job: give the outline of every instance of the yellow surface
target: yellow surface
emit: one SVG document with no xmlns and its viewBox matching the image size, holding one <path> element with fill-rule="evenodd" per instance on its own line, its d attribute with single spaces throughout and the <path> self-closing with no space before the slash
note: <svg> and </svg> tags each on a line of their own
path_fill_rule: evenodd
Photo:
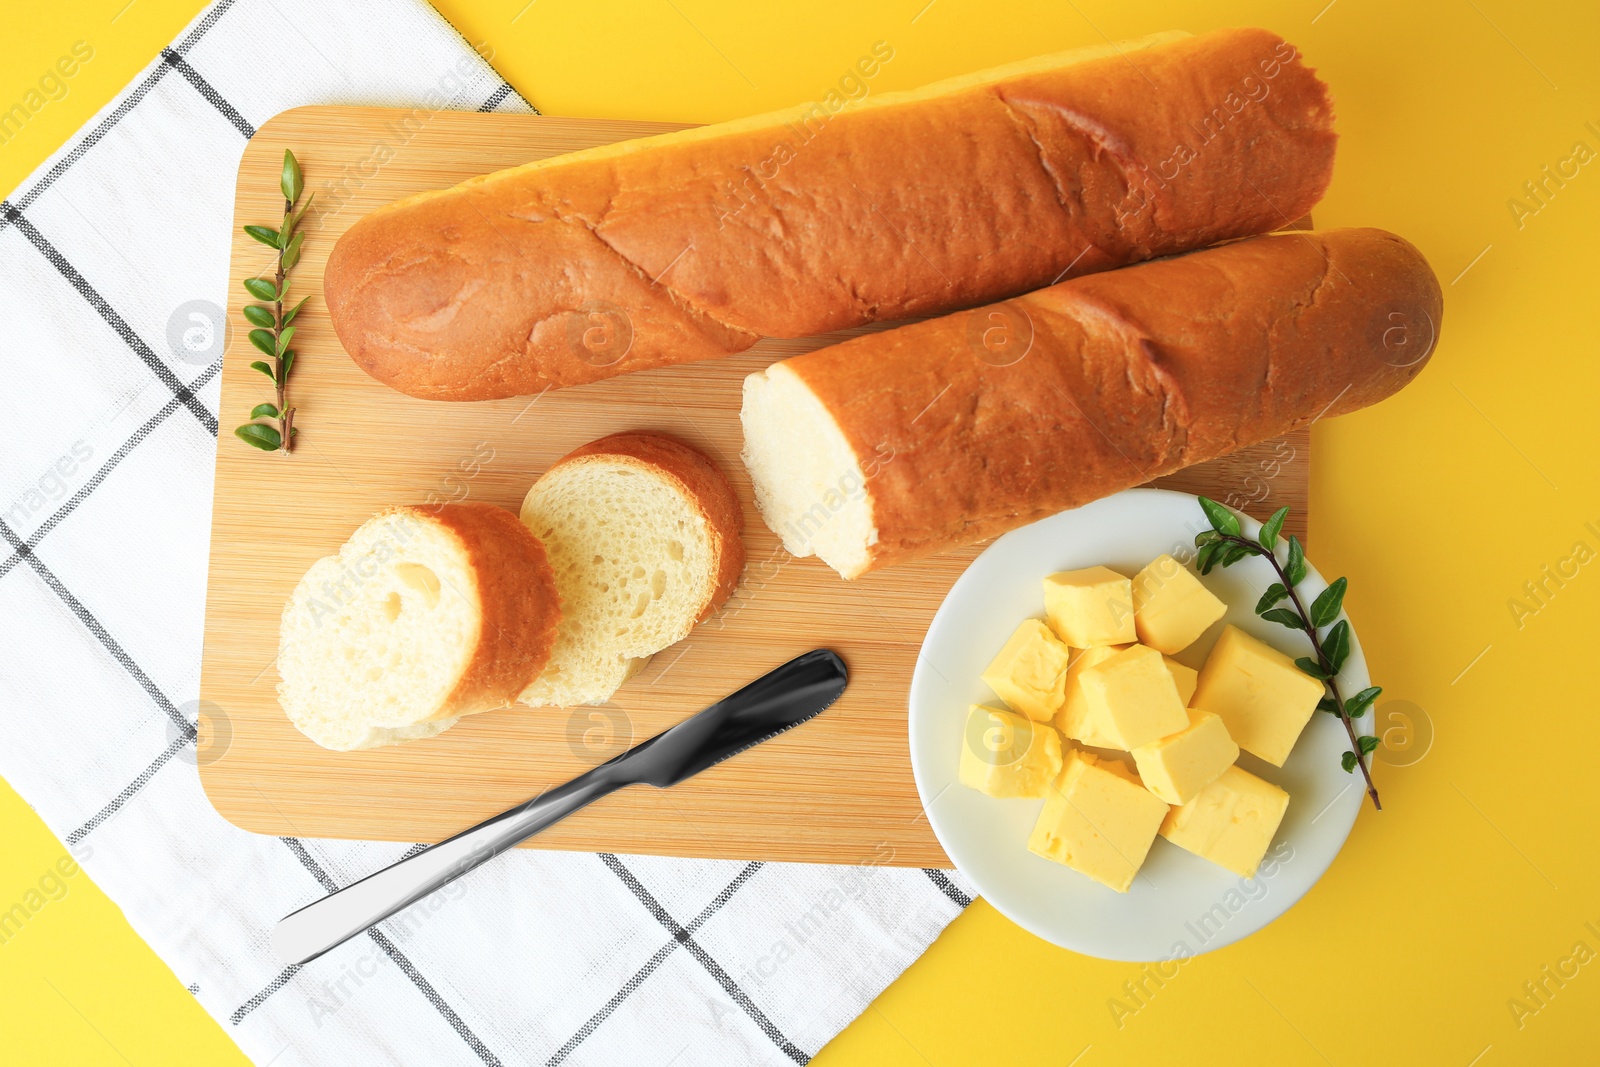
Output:
<svg viewBox="0 0 1600 1067">
<path fill-rule="evenodd" d="M 1038 619 L 1028 619 L 1019 625 L 981 675 L 982 681 L 1013 709 L 1041 722 L 1048 721 L 1062 704 L 1070 651 Z"/>
<path fill-rule="evenodd" d="M 1198 672 L 1195 668 L 1190 667 L 1169 656 L 1164 658 L 1169 671 L 1172 676 L 1181 700 L 1187 707 L 1197 686 Z"/>
<path fill-rule="evenodd" d="M 1266 25 L 1292 38 L 1334 86 L 1343 138 L 1332 191 L 1315 213 L 1319 225 L 1373 224 L 1401 231 L 1431 258 L 1446 289 L 1446 321 L 1436 361 L 1406 392 L 1374 409 L 1316 426 L 1314 560 L 1326 574 L 1350 576 L 1349 608 L 1367 651 L 1393 753 L 1376 769 L 1386 811 L 1364 812 L 1337 863 L 1302 903 L 1254 937 L 1187 963 L 1157 987 L 1146 967 L 1081 958 L 1024 934 L 980 901 L 815 1061 L 820 1067 L 1186 1063 L 1533 1065 L 1592 1062 L 1599 991 L 1600 866 L 1584 814 L 1600 805 L 1590 754 L 1600 739 L 1590 665 L 1600 617 L 1600 568 L 1568 563 L 1579 540 L 1600 549 L 1600 450 L 1596 446 L 1596 235 L 1600 233 L 1600 172 L 1592 162 L 1537 206 L 1523 188 L 1582 141 L 1599 150 L 1600 10 L 1591 0 L 1529 5 L 1503 0 L 1204 2 L 909 0 L 889 4 L 535 0 L 443 0 L 444 11 L 540 108 L 556 114 L 713 121 L 819 97 L 880 38 L 897 49 L 873 89 L 899 88 L 1031 54 L 1176 26 Z M 0 952 L 0 1042 L 6 1062 L 97 1064 L 134 1064 L 242 1063 L 226 1038 L 81 874 Z M 16 101 L 75 40 L 92 41 L 97 55 L 0 155 L 0 189 L 10 189 L 118 90 L 201 6 L 194 0 L 138 0 L 111 24 L 125 0 L 8 6 L 0 39 L 0 102 Z M 64 851 L 13 793 L 0 790 L 0 904 L 19 900 Z M 1505 760 L 1507 740 L 1529 724 L 1565 740 L 1534 759 Z M 1539 1005 L 1528 1000 L 1523 985 L 1576 958 L 1589 960 Z"/>
</svg>

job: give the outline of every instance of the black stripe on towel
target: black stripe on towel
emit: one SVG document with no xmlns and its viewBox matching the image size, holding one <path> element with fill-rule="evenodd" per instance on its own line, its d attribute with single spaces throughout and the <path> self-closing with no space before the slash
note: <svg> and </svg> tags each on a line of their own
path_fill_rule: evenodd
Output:
<svg viewBox="0 0 1600 1067">
<path fill-rule="evenodd" d="M 513 89 L 507 82 L 503 84 L 491 94 L 483 104 L 478 107 L 479 112 L 492 112 L 513 93 Z"/>
<path fill-rule="evenodd" d="M 218 432 L 218 421 L 195 396 L 192 388 L 185 385 L 128 324 L 77 270 L 16 207 L 7 201 L 0 201 L 0 214 L 11 222 L 79 293 L 161 381 L 169 387 L 214 438 Z"/>
<path fill-rule="evenodd" d="M 58 596 L 110 653 L 146 691 L 182 734 L 193 736 L 194 728 L 171 701 L 105 629 L 94 615 L 60 581 L 57 577 L 4 522 L 0 520 L 0 535 Z"/>
<path fill-rule="evenodd" d="M 473 1032 L 408 958 L 379 930 L 373 928 L 366 931 L 368 936 L 402 971 L 488 1067 L 502 1067 L 500 1060 Z M 279 838 L 328 892 L 335 892 L 339 887 L 297 838 L 283 837 Z"/>
<path fill-rule="evenodd" d="M 16 200 L 16 206 L 24 211 L 29 207 L 139 104 L 172 68 L 164 63 L 154 67 L 146 77 L 122 99 L 115 109 L 78 140 L 68 153 L 58 160 L 43 177 Z M 235 0 L 218 0 L 189 34 L 174 49 L 181 55 L 185 54 L 216 25 L 222 15 L 234 5 Z M 6 216 L 0 214 L 0 231 L 10 222 Z"/>
<path fill-rule="evenodd" d="M 247 139 L 255 135 L 256 130 L 238 111 L 177 52 L 170 48 L 162 49 L 161 57 L 167 64 L 175 69 Z"/>
<path fill-rule="evenodd" d="M 924 868 L 923 871 L 938 888 L 957 905 L 964 909 L 972 903 L 972 898 L 960 890 L 948 877 L 944 871 L 938 869 Z"/>
<path fill-rule="evenodd" d="M 676 936 L 663 945 L 571 1038 L 546 1061 L 546 1067 L 557 1067 L 615 1011 L 666 959 L 682 942 Z M 683 929 L 690 933 L 694 932 L 722 907 L 741 886 L 764 865 L 758 862 L 751 862 Z"/>
<path fill-rule="evenodd" d="M 778 1047 L 797 1064 L 803 1065 L 809 1063 L 809 1055 L 788 1039 L 754 1003 L 732 978 L 692 937 L 690 931 L 679 925 L 664 908 L 615 855 L 600 852 L 599 857 L 624 883 L 641 903 L 707 970 L 730 996 Z"/>
<path fill-rule="evenodd" d="M 24 546 L 30 551 L 36 549 L 39 542 L 62 521 L 105 480 L 116 466 L 154 431 L 156 427 L 183 404 L 175 397 L 155 413 L 130 436 L 95 473 L 90 479 L 29 535 Z M 220 362 L 207 368 L 190 387 L 195 393 L 220 372 Z M 23 556 L 18 552 L 0 561 L 0 578 L 4 577 Z"/>
</svg>

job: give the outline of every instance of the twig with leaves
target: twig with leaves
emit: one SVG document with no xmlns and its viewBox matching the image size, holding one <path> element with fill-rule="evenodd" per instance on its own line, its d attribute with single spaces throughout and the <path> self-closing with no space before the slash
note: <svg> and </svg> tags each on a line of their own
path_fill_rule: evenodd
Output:
<svg viewBox="0 0 1600 1067">
<path fill-rule="evenodd" d="M 309 297 L 285 310 L 290 287 L 289 273 L 299 260 L 304 233 L 296 228 L 314 198 L 314 193 L 298 204 L 305 185 L 301 169 L 292 151 L 285 150 L 279 188 L 285 201 L 282 225 L 277 229 L 255 225 L 244 226 L 245 234 L 277 251 L 273 279 L 257 276 L 242 283 L 251 296 L 263 303 L 246 305 L 241 312 L 252 327 L 248 340 L 269 359 L 255 361 L 250 364 L 274 382 L 276 401 L 257 404 L 250 412 L 251 421 L 238 426 L 234 432 L 244 442 L 265 451 L 291 452 L 298 430 L 294 425 L 295 408 L 290 404 L 287 388 L 296 353 L 290 346 L 296 329 L 292 324 Z"/>
<path fill-rule="evenodd" d="M 1348 620 L 1338 618 L 1348 583 L 1343 576 L 1328 585 L 1306 608 L 1297 589 L 1308 573 L 1303 548 L 1297 537 L 1288 536 L 1286 559 L 1280 563 L 1276 550 L 1289 507 L 1279 508 L 1262 526 L 1257 541 L 1245 537 L 1237 514 L 1207 497 L 1198 498 L 1212 529 L 1196 535 L 1196 565 L 1202 576 L 1218 565 L 1225 568 L 1249 556 L 1261 556 L 1269 562 L 1279 577 L 1260 598 L 1254 610 L 1263 619 L 1302 632 L 1311 642 L 1313 656 L 1296 658 L 1296 667 L 1323 682 L 1327 690 L 1317 709 L 1337 715 L 1345 727 L 1352 747 L 1342 754 L 1342 768 L 1349 774 L 1359 766 L 1375 809 L 1382 810 L 1367 758 L 1379 745 L 1378 737 L 1358 734 L 1355 721 L 1364 716 L 1381 693 L 1381 687 L 1369 687 L 1345 700 L 1341 694 L 1337 677 L 1351 649 L 1351 630 Z M 1291 607 L 1278 606 L 1287 600 Z"/>
</svg>

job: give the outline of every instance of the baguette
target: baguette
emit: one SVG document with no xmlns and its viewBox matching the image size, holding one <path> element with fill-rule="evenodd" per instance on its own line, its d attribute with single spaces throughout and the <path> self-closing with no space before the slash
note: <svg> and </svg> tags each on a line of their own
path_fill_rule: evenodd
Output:
<svg viewBox="0 0 1600 1067">
<path fill-rule="evenodd" d="M 1329 93 L 1288 43 L 1264 29 L 1232 29 L 1195 36 L 1172 34 L 1047 56 L 832 110 L 822 104 L 553 157 L 397 202 L 365 216 L 340 238 L 326 267 L 324 291 L 332 323 L 353 361 L 379 381 L 418 398 L 466 401 L 513 396 L 742 351 L 763 336 L 797 337 L 871 322 L 930 315 L 988 302 L 1060 280 L 1282 227 L 1310 210 L 1330 181 L 1335 142 Z"/>
<path fill-rule="evenodd" d="M 1066 282 L 1002 303 L 859 338 L 779 362 L 745 379 L 743 408 L 744 456 L 763 518 L 793 555 L 816 555 L 848 579 L 895 562 L 974 542 L 1315 421 L 1370 405 L 1398 390 L 1420 372 L 1436 342 L 1442 311 L 1441 288 L 1421 253 L 1403 239 L 1375 228 L 1264 236 Z"/>
<path fill-rule="evenodd" d="M 318 744 L 334 750 L 362 749 L 436 735 L 465 715 L 506 707 L 538 676 L 550 657 L 561 613 L 554 574 L 541 544 L 509 511 L 484 503 L 460 502 L 433 508 L 391 507 L 363 524 L 336 554 L 315 562 L 299 583 L 283 611 L 278 661 L 280 702 L 293 725 Z"/>
<path fill-rule="evenodd" d="M 564 610 L 548 666 L 517 698 L 533 706 L 567 706 L 602 703 L 655 653 L 683 639 L 731 595 L 743 570 L 742 511 L 734 491 L 716 465 L 697 449 L 659 433 L 623 432 L 592 441 L 559 460 L 532 486 L 522 505 L 521 520 L 547 548 Z"/>
</svg>

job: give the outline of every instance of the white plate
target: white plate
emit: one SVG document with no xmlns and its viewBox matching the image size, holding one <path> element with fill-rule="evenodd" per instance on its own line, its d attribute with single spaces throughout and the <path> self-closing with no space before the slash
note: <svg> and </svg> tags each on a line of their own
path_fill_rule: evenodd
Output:
<svg viewBox="0 0 1600 1067">
<path fill-rule="evenodd" d="M 1245 753 L 1240 766 L 1287 790 L 1292 800 L 1257 878 L 1247 881 L 1158 837 L 1129 893 L 1120 894 L 1071 869 L 1029 853 L 1025 843 L 1043 801 L 991 798 L 956 782 L 959 753 L 968 705 L 996 700 L 978 676 L 1022 619 L 1043 616 L 1042 578 L 1051 572 L 1104 564 L 1131 576 L 1161 553 L 1193 553 L 1193 535 L 1209 527 L 1194 495 L 1136 488 L 1008 533 L 981 554 L 954 585 L 930 625 L 912 680 L 909 715 L 910 749 L 917 788 L 933 829 L 948 856 L 998 911 L 1031 932 L 1062 947 L 1103 958 L 1128 961 L 1170 960 L 1219 948 L 1262 928 L 1299 900 L 1333 862 L 1366 799 L 1360 774 L 1343 772 L 1339 757 L 1350 746 L 1343 725 L 1332 715 L 1316 712 L 1281 770 Z M 1253 605 L 1276 576 L 1263 558 L 1251 557 L 1201 580 L 1229 606 L 1228 615 L 1176 658 L 1198 668 L 1226 621 L 1294 656 L 1310 654 L 1304 636 L 1256 617 Z M 1361 647 L 1352 634 L 1352 649 L 1338 680 L 1346 697 L 1370 684 Z M 1310 567 L 1299 591 L 1307 604 L 1326 584 Z M 1260 524 L 1241 515 L 1245 535 L 1257 536 Z"/>
</svg>

